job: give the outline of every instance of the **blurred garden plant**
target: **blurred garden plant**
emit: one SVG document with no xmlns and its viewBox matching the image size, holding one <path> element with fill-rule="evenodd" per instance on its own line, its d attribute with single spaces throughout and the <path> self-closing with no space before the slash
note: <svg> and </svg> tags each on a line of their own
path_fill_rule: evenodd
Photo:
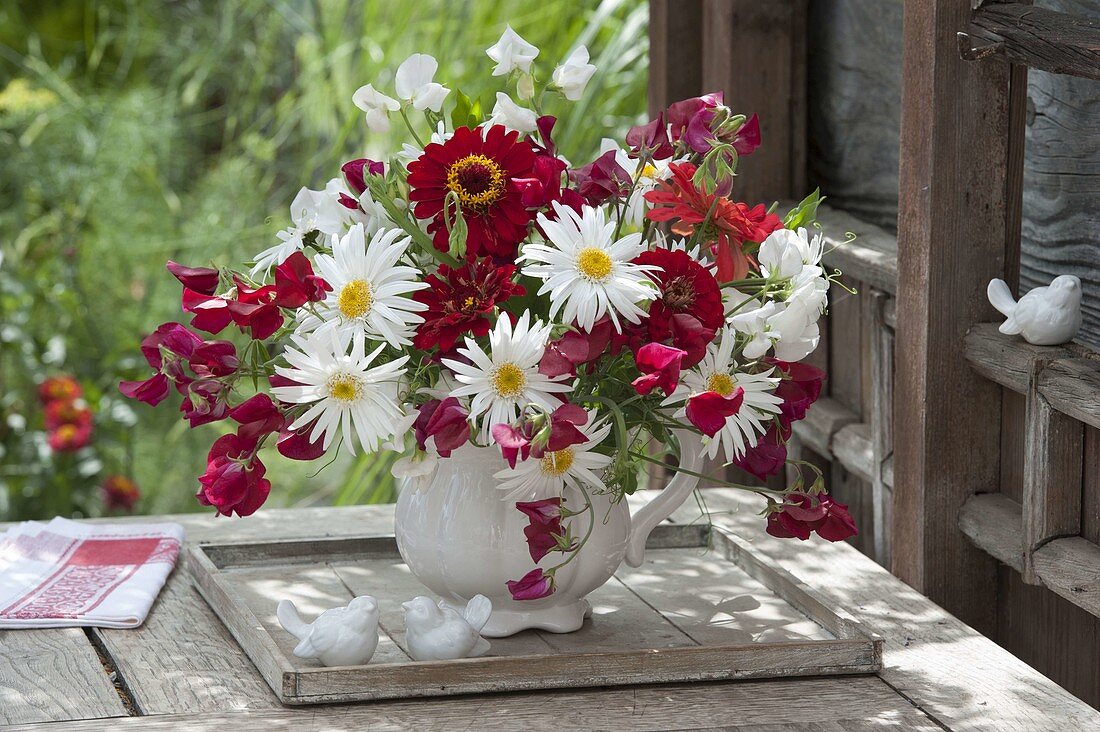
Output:
<svg viewBox="0 0 1100 732">
<path fill-rule="evenodd" d="M 284 206 L 301 182 L 347 159 L 379 156 L 402 136 L 364 135 L 361 112 L 345 102 L 366 82 L 392 89 L 390 59 L 431 48 L 444 75 L 485 108 L 493 107 L 492 82 L 470 63 L 470 48 L 484 48 L 498 38 L 508 23 L 553 59 L 584 43 L 601 71 L 578 106 L 598 98 L 600 118 L 590 125 L 592 110 L 576 106 L 554 138 L 587 158 L 598 151 L 602 133 L 629 129 L 644 113 L 647 10 L 643 0 L 424 0 L 418 3 L 356 2 L 349 0 L 241 0 L 227 3 L 54 0 L 0 5 L 0 520 L 133 508 L 153 512 L 193 509 L 194 475 L 201 471 L 216 424 L 191 431 L 172 412 L 130 406 L 114 389 L 120 379 L 136 378 L 146 365 L 137 354 L 141 337 L 178 312 L 163 260 L 224 264 L 263 248 L 282 224 Z M 315 479 L 310 468 L 272 456 L 288 489 L 279 496 L 284 503 L 381 501 L 393 498 L 388 456 L 361 456 Z M 80 407 L 91 414 L 89 443 L 73 451 L 52 450 L 46 408 L 37 394 L 45 379 L 65 375 L 81 387 Z M 69 416 L 79 438 L 86 417 Z"/>
</svg>

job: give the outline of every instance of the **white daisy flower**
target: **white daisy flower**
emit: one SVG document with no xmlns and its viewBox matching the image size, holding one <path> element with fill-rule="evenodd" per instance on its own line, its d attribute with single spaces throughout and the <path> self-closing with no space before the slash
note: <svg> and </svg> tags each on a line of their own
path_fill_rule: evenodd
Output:
<svg viewBox="0 0 1100 732">
<path fill-rule="evenodd" d="M 285 349 L 284 356 L 289 366 L 276 366 L 275 372 L 298 385 L 273 387 L 272 394 L 285 403 L 313 405 L 289 426 L 293 431 L 317 420 L 309 436 L 311 443 L 323 435 L 323 446 L 327 451 L 338 431 L 353 455 L 357 441 L 367 453 L 376 451 L 383 442 L 391 438 L 406 421 L 399 400 L 399 389 L 408 355 L 375 367 L 370 366 L 386 346 L 381 344 L 367 355 L 363 339 L 346 337 L 333 332 L 318 332 L 307 336 L 291 335 L 293 346 Z"/>
<path fill-rule="evenodd" d="M 537 294 L 541 296 L 549 292 L 551 301 L 550 317 L 554 318 L 560 310 L 565 323 L 574 322 L 587 332 L 605 314 L 609 315 L 617 330 L 621 331 L 620 317 L 637 324 L 646 313 L 636 303 L 652 300 L 656 295 L 655 284 L 646 274 L 657 267 L 635 264 L 631 261 L 647 247 L 640 233 L 631 234 L 613 242 L 616 224 L 608 221 L 602 209 L 584 206 L 580 215 L 570 207 L 554 202 L 557 221 L 552 221 L 543 214 L 538 214 L 538 224 L 545 233 L 548 244 L 526 244 L 518 261 L 532 263 L 522 268 L 525 274 L 545 281 Z"/>
<path fill-rule="evenodd" d="M 532 402 L 551 413 L 561 403 L 550 395 L 571 391 L 571 385 L 558 382 L 540 373 L 538 367 L 544 352 L 551 325 L 537 320 L 530 324 L 529 313 L 524 312 L 513 327 L 507 314 L 499 317 L 493 330 L 489 335 L 490 351 L 488 355 L 470 337 L 465 339 L 466 347 L 456 351 L 472 363 L 446 359 L 442 361 L 454 374 L 460 385 L 449 394 L 458 398 L 471 397 L 469 412 L 472 421 L 483 414 L 481 436 L 482 443 L 487 445 L 493 425 L 503 423 L 512 424 L 518 419 L 521 408 Z"/>
<path fill-rule="evenodd" d="M 612 457 L 592 451 L 610 434 L 611 425 L 605 421 L 595 422 L 595 412 L 590 410 L 588 423 L 578 428 L 588 439 L 583 443 L 570 446 L 558 451 L 548 452 L 540 459 L 528 459 L 517 463 L 515 468 L 506 468 L 493 475 L 499 482 L 496 488 L 507 492 L 501 499 L 506 501 L 525 500 L 538 500 L 561 494 L 562 489 L 567 485 L 579 489 L 583 486 L 600 492 L 607 491 L 600 474 L 612 461 Z"/>
<path fill-rule="evenodd" d="M 414 327 L 424 320 L 418 313 L 426 309 L 425 305 L 407 297 L 410 293 L 429 287 L 429 283 L 422 281 L 421 274 L 415 267 L 397 265 L 398 260 L 404 255 L 411 238 L 398 229 L 380 230 L 367 242 L 362 223 L 354 225 L 345 237 L 332 239 L 332 255 L 318 255 L 314 260 L 314 265 L 322 278 L 332 286 L 325 300 L 317 304 L 315 313 L 305 309 L 300 311 L 300 332 L 335 331 L 382 339 L 394 347 L 410 345 Z"/>
<path fill-rule="evenodd" d="M 275 234 L 281 242 L 261 252 L 254 257 L 255 265 L 251 271 L 252 278 L 259 278 L 273 266 L 279 265 L 294 253 L 303 249 L 305 237 L 313 231 L 318 231 L 327 235 L 340 235 L 346 230 L 347 209 L 338 202 L 338 193 L 334 194 L 327 190 L 317 191 L 302 187 L 290 205 L 292 226 Z"/>
<path fill-rule="evenodd" d="M 738 413 L 727 418 L 725 425 L 713 438 L 704 437 L 704 455 L 713 459 L 722 448 L 727 462 L 744 455 L 747 450 L 755 445 L 767 429 L 767 424 L 780 410 L 782 399 L 773 394 L 781 379 L 771 376 L 773 369 L 761 374 L 738 372 L 734 353 L 737 336 L 736 330 L 728 326 L 723 328 L 720 341 L 710 344 L 702 361 L 683 375 L 683 382 L 662 404 L 685 403 L 690 396 L 709 391 L 728 397 L 739 387 L 744 390 L 744 399 Z M 684 418 L 686 411 L 682 408 L 676 412 L 676 418 Z"/>
</svg>

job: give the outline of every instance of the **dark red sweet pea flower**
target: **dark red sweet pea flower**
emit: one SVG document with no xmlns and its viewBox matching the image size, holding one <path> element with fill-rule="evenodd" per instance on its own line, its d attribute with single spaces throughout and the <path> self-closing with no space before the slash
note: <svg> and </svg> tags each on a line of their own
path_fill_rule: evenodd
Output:
<svg viewBox="0 0 1100 732">
<path fill-rule="evenodd" d="M 155 406 L 165 399 L 169 392 L 169 380 L 163 373 L 157 373 L 145 381 L 120 381 L 118 390 L 127 397 L 141 401 L 151 406 Z"/>
<path fill-rule="evenodd" d="M 192 352 L 188 360 L 191 370 L 199 379 L 223 377 L 234 373 L 240 365 L 236 353 L 235 345 L 230 342 L 218 340 L 211 340 L 200 343 Z"/>
<path fill-rule="evenodd" d="M 699 320 L 689 313 L 677 313 L 670 318 L 668 322 L 671 333 L 671 341 L 673 346 L 684 351 L 685 355 L 681 363 L 682 368 L 691 368 L 700 362 L 706 354 L 706 347 L 716 338 L 717 331 L 704 326 Z"/>
<path fill-rule="evenodd" d="M 188 360 L 199 345 L 203 342 L 201 338 L 181 324 L 173 322 L 168 322 L 160 325 L 150 334 L 141 341 L 141 350 L 149 366 L 155 369 L 161 369 L 164 364 L 164 351 L 184 360 Z"/>
<path fill-rule="evenodd" d="M 531 455 L 537 459 L 541 459 L 546 453 L 561 451 L 573 445 L 584 443 L 588 438 L 577 428 L 587 423 L 589 414 L 581 407 L 570 403 L 564 403 L 550 415 L 550 427 L 549 436 L 544 445 L 538 439 L 532 444 Z"/>
<path fill-rule="evenodd" d="M 659 295 L 650 305 L 647 323 L 651 339 L 658 342 L 666 340 L 671 336 L 671 318 L 678 314 L 692 315 L 706 330 L 717 331 L 724 324 L 724 306 L 719 285 L 712 274 L 684 251 L 659 248 L 652 251 L 644 252 L 635 259 L 634 263 L 658 267 L 648 275 L 658 285 Z"/>
<path fill-rule="evenodd" d="M 228 308 L 234 322 L 241 328 L 242 332 L 248 332 L 253 340 L 262 340 L 268 338 L 283 325 L 284 317 L 279 307 L 275 302 L 276 296 L 276 289 L 274 285 L 268 285 L 253 289 L 248 287 L 245 283 L 235 279 L 237 294 L 236 300 L 229 301 Z"/>
<path fill-rule="evenodd" d="M 265 393 L 258 393 L 235 407 L 228 412 L 229 417 L 239 424 L 238 434 L 243 438 L 257 440 L 266 435 L 281 431 L 286 423 L 285 417 L 275 402 Z"/>
<path fill-rule="evenodd" d="M 627 133 L 625 140 L 631 151 L 632 157 L 642 157 L 645 153 L 654 160 L 663 160 L 672 157 L 674 151 L 669 139 L 664 112 L 660 112 L 655 120 L 647 124 L 633 127 Z"/>
<path fill-rule="evenodd" d="M 514 264 L 494 264 L 489 258 L 481 258 L 455 269 L 441 264 L 438 275 L 428 275 L 424 280 L 432 286 L 414 293 L 413 299 L 427 306 L 427 310 L 422 313 L 424 320 L 417 328 L 413 341 L 414 347 L 425 350 L 437 346 L 443 352 L 451 351 L 462 336 L 469 335 L 476 337 L 485 336 L 491 328 L 494 308 L 510 298 L 527 294 L 524 287 L 511 281 L 516 269 Z"/>
<path fill-rule="evenodd" d="M 559 549 L 558 538 L 563 535 L 560 496 L 531 502 L 517 502 L 515 507 L 529 517 L 529 524 L 524 531 L 532 560 L 536 563 L 552 551 Z"/>
<path fill-rule="evenodd" d="M 689 397 L 686 408 L 686 415 L 689 421 L 709 437 L 713 437 L 725 426 L 727 418 L 738 413 L 744 399 L 744 390 L 738 386 L 733 393 L 727 397 L 714 391 L 709 391 Z"/>
<path fill-rule="evenodd" d="M 578 367 L 596 361 L 607 349 L 613 334 L 613 328 L 610 320 L 606 316 L 595 323 L 590 332 L 579 329 L 568 331 L 558 339 L 548 344 L 539 365 L 539 373 L 552 377 L 564 375 L 576 375 Z"/>
<path fill-rule="evenodd" d="M 657 343 L 649 343 L 639 349 L 635 355 L 636 366 L 644 374 L 633 381 L 632 385 L 639 394 L 648 394 L 657 386 L 668 396 L 672 394 L 679 382 L 682 358 L 687 354 L 683 350 Z"/>
<path fill-rule="evenodd" d="M 428 231 L 436 248 L 442 251 L 449 250 L 449 232 L 445 221 L 444 206 L 449 194 L 457 195 L 467 227 L 466 251 L 469 257 L 491 256 L 504 260 L 514 260 L 519 243 L 527 234 L 528 224 L 536 215 L 522 204 L 523 188 L 515 180 L 530 179 L 536 154 L 528 141 L 518 139 L 519 133 L 497 125 L 476 128 L 458 127 L 450 139 L 442 143 L 429 143 L 419 158 L 408 165 L 409 198 L 416 218 L 430 220 Z M 452 209 L 448 214 L 453 220 L 455 213 Z"/>
<path fill-rule="evenodd" d="M 224 419 L 228 415 L 229 409 L 225 400 L 227 387 L 221 382 L 213 379 L 204 379 L 190 382 L 187 386 L 180 406 L 180 410 L 192 428 Z"/>
<path fill-rule="evenodd" d="M 609 150 L 594 161 L 570 172 L 569 176 L 587 205 L 597 206 L 613 197 L 622 198 L 628 195 L 634 183 L 629 173 L 616 162 L 616 150 Z"/>
<path fill-rule="evenodd" d="M 345 179 L 351 189 L 358 195 L 362 195 L 367 188 L 366 175 L 385 175 L 384 163 L 363 158 L 350 161 L 341 166 Z"/>
<path fill-rule="evenodd" d="M 326 294 L 333 289 L 324 279 L 315 274 L 309 259 L 301 252 L 295 252 L 275 268 L 275 304 L 283 308 L 296 309 L 308 302 L 317 302 L 325 300 Z"/>
<path fill-rule="evenodd" d="M 228 516 L 234 513 L 241 517 L 253 514 L 265 501 L 270 491 L 270 482 L 263 477 L 267 469 L 256 456 L 256 441 L 228 433 L 215 441 L 209 452 L 206 472 L 199 478 L 200 488 L 196 496 L 201 505 L 214 506 L 219 514 Z"/>
<path fill-rule="evenodd" d="M 798 538 L 802 540 L 808 539 L 811 532 L 817 532 L 819 536 L 829 541 L 840 541 L 856 535 L 858 531 L 845 505 L 838 502 L 826 494 L 811 495 L 803 493 L 791 493 L 786 496 L 783 504 L 768 514 L 766 532 L 779 538 Z"/>
<path fill-rule="evenodd" d="M 229 309 L 229 300 L 221 296 L 207 295 L 184 287 L 181 299 L 181 306 L 184 312 L 192 313 L 191 325 L 195 328 L 215 335 L 219 333 L 233 321 L 233 317 Z"/>
<path fill-rule="evenodd" d="M 319 435 L 315 441 L 310 441 L 310 436 L 317 423 L 316 419 L 296 430 L 290 430 L 288 426 L 281 431 L 276 445 L 277 449 L 283 456 L 293 460 L 306 461 L 315 460 L 324 454 L 323 437 Z"/>
<path fill-rule="evenodd" d="M 797 362 L 787 362 L 769 357 L 763 360 L 776 367 L 784 377 L 776 389 L 775 394 L 783 399 L 780 414 L 780 419 L 788 429 L 793 422 L 803 419 L 807 411 L 819 398 L 826 375 L 824 371 L 807 363 Z"/>
<path fill-rule="evenodd" d="M 786 439 L 789 438 L 789 432 L 784 436 L 773 421 L 755 445 L 747 450 L 744 455 L 733 460 L 733 464 L 757 477 L 762 481 L 773 475 L 777 475 L 785 467 L 787 456 Z"/>
<path fill-rule="evenodd" d="M 455 397 L 448 397 L 443 400 L 432 400 L 418 407 L 418 415 L 414 425 L 414 436 L 420 450 L 426 450 L 428 438 L 433 439 L 436 452 L 442 457 L 449 457 L 454 450 L 460 447 L 469 440 L 470 433 L 469 416 L 468 412 Z"/>
<path fill-rule="evenodd" d="M 525 574 L 520 580 L 510 580 L 505 583 L 513 599 L 517 601 L 542 599 L 554 593 L 554 583 L 553 576 L 545 574 L 541 568 L 537 568 Z"/>
<path fill-rule="evenodd" d="M 219 273 L 216 269 L 204 267 L 188 267 L 169 260 L 166 266 L 170 273 L 186 287 L 198 293 L 206 295 L 213 295 L 219 283 Z"/>
</svg>

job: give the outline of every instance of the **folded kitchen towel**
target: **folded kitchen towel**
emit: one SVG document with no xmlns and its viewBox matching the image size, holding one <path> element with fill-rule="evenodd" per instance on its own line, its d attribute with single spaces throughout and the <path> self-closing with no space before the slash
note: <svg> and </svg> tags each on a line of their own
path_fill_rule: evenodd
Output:
<svg viewBox="0 0 1100 732">
<path fill-rule="evenodd" d="M 23 522 L 0 534 L 0 629 L 84 626 L 131 628 L 141 625 L 175 564 L 184 536 L 182 526 L 172 523 L 144 524 L 84 524 L 56 517 L 50 522 Z"/>
</svg>

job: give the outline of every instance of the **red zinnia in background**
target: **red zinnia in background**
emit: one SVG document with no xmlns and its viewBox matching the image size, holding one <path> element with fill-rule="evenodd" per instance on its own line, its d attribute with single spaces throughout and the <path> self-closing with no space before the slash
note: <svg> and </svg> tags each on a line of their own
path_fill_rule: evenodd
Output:
<svg viewBox="0 0 1100 732">
<path fill-rule="evenodd" d="M 484 130 L 459 127 L 447 142 L 428 144 L 419 159 L 409 164 L 410 201 L 415 203 L 414 214 L 421 219 L 434 219 L 429 226 L 436 248 L 447 252 L 449 236 L 444 218 L 444 202 L 449 192 L 458 197 L 468 230 L 467 256 L 491 255 L 505 259 L 515 258 L 518 244 L 527 233 L 527 226 L 534 216 L 523 204 L 523 188 L 513 179 L 532 178 L 535 153 L 529 142 L 517 140 L 519 133 L 495 124 Z"/>
<path fill-rule="evenodd" d="M 661 222 L 679 219 L 672 227 L 673 232 L 682 236 L 691 236 L 705 221 L 704 240 L 714 243 L 718 267 L 718 279 L 724 282 L 744 278 L 748 271 L 749 260 L 742 248 L 743 242 L 761 242 L 773 231 L 782 227 L 782 221 L 777 215 L 768 213 L 763 203 L 752 208 L 746 204 L 732 201 L 715 193 L 709 193 L 695 186 L 692 179 L 697 167 L 689 163 L 669 165 L 673 175 L 671 180 L 661 182 L 658 189 L 645 194 L 645 199 L 655 206 L 646 214 L 653 221 Z"/>
<path fill-rule="evenodd" d="M 425 279 L 432 287 L 414 293 L 413 299 L 428 306 L 428 310 L 423 313 L 424 321 L 417 329 L 413 342 L 414 347 L 425 350 L 437 345 L 443 352 L 450 351 L 461 336 L 469 332 L 478 337 L 486 335 L 491 327 L 490 316 L 495 306 L 513 296 L 525 295 L 525 288 L 511 281 L 516 269 L 514 265 L 496 265 L 487 259 L 482 259 L 455 269 L 444 265 L 440 266 L 438 275 L 428 275 Z"/>
<path fill-rule="evenodd" d="M 707 270 L 684 251 L 660 249 L 644 252 L 634 260 L 638 264 L 655 265 L 660 268 L 649 275 L 658 285 L 660 296 L 651 303 L 649 311 L 648 328 L 650 340 L 657 342 L 664 341 L 672 335 L 671 318 L 679 313 L 693 316 L 705 328 L 716 331 L 722 327 L 724 320 L 724 311 L 721 293 L 717 281 Z"/>
</svg>

